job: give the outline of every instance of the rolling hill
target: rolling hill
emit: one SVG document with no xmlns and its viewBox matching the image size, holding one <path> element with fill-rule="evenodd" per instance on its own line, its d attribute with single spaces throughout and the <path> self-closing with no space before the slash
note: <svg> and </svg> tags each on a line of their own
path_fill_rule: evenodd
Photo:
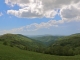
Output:
<svg viewBox="0 0 80 60">
<path fill-rule="evenodd" d="M 0 42 L 0 60 L 79 60 L 80 59 L 80 55 L 72 56 L 57 56 L 45 54 L 33 52 L 25 50 L 22 50 L 18 48 L 14 47 L 6 46 L 2 44 L 4 43 Z"/>
<path fill-rule="evenodd" d="M 38 48 L 42 46 L 42 44 L 41 43 L 35 40 L 33 40 L 23 35 L 19 34 L 5 34 L 0 36 L 0 41 L 3 42 L 4 45 L 8 45 L 12 47 L 15 46 L 21 49 L 23 49 L 35 51 L 36 49 L 40 49 Z"/>
<path fill-rule="evenodd" d="M 58 35 L 57 37 L 55 36 L 56 37 L 50 36 L 43 37 L 45 38 L 41 41 L 45 40 L 44 43 L 45 41 L 51 46 L 49 46 L 45 47 L 41 42 L 40 43 L 41 37 L 40 40 L 35 40 L 20 34 L 3 34 L 5 35 L 1 35 L 0 38 L 0 44 L 1 42 L 2 46 L 4 46 L 8 47 L 6 46 L 13 48 L 11 47 L 19 49 L 17 48 L 19 48 L 24 51 L 26 50 L 27 51 L 33 51 L 47 54 L 55 55 L 66 56 L 70 56 L 79 55 L 80 53 L 80 34 L 75 34 L 68 36 L 63 37 L 61 36 L 59 37 Z M 50 45 L 49 42 L 49 41 L 53 41 Z M 53 40 L 54 38 L 55 40 L 56 41 Z"/>
<path fill-rule="evenodd" d="M 77 34 L 72 34 L 72 35 L 61 38 L 58 40 L 57 41 L 54 45 L 56 45 L 67 46 L 76 47 L 80 46 L 80 34 L 79 33 Z"/>
<path fill-rule="evenodd" d="M 50 54 L 59 55 L 64 55 L 68 56 L 72 55 L 76 55 L 80 54 L 80 34 L 74 34 L 69 36 L 68 36 L 61 38 L 60 38 L 54 43 L 49 47 L 49 52 Z"/>
</svg>

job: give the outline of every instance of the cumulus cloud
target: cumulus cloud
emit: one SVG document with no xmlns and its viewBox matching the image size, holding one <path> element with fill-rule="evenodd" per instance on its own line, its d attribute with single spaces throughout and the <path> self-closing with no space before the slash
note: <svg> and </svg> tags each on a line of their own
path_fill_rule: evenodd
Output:
<svg viewBox="0 0 80 60">
<path fill-rule="evenodd" d="M 25 6 L 28 2 L 29 4 L 29 0 L 5 0 L 5 3 L 8 5 L 15 6 L 13 5 Z"/>
<path fill-rule="evenodd" d="M 75 19 L 75 17 L 80 15 L 78 15 L 79 13 L 79 9 L 78 9 L 80 5 L 79 1 L 80 3 L 80 0 L 46 0 L 48 1 L 44 0 L 5 0 L 5 2 L 6 4 L 11 6 L 14 7 L 15 7 L 15 5 L 19 6 L 21 8 L 18 10 L 8 10 L 7 13 L 21 18 L 39 18 L 43 17 L 50 18 L 54 18 L 57 13 L 58 13 L 57 10 L 61 10 L 60 11 L 61 14 L 60 14 L 62 18 L 70 18 L 70 19 L 74 17 Z"/>
<path fill-rule="evenodd" d="M 62 8 L 60 12 L 60 14 L 62 18 L 70 21 L 71 20 L 80 20 L 80 6 L 79 8 L 80 3 L 77 4 L 69 5 Z"/>
<path fill-rule="evenodd" d="M 48 9 L 52 9 L 57 8 L 61 8 L 67 5 L 73 4 L 77 4 L 76 3 L 80 2 L 80 0 L 49 0 L 45 1 L 47 0 L 42 0 L 43 4 L 45 7 L 43 8 Z"/>
<path fill-rule="evenodd" d="M 28 31 L 35 31 L 43 28 L 47 28 L 47 29 L 53 26 L 54 27 L 58 27 L 60 23 L 61 24 L 66 23 L 73 21 L 80 21 L 80 0 L 5 0 L 5 2 L 8 6 L 9 5 L 13 7 L 13 10 L 7 10 L 7 14 L 10 14 L 20 18 L 40 18 L 44 17 L 49 18 L 54 18 L 58 13 L 59 15 L 62 19 L 63 20 L 57 20 L 59 21 L 55 20 L 51 20 L 47 22 L 43 22 L 39 24 L 38 23 L 34 23 L 26 26 L 14 29 L 9 30 L 5 30 L 3 31 L 8 33 L 9 32 L 13 32 Z M 14 9 L 16 5 L 20 8 L 17 10 Z"/>
<path fill-rule="evenodd" d="M 48 1 L 44 0 L 5 0 L 5 2 L 8 6 L 9 5 L 13 6 L 17 4 L 18 6 L 23 7 L 28 6 L 29 3 L 34 3 L 40 5 L 40 4 L 44 6 L 44 8 L 48 8 L 51 9 L 55 8 L 59 8 L 65 5 L 68 5 L 72 3 L 78 3 L 80 0 L 46 0 Z"/>
<path fill-rule="evenodd" d="M 18 11 L 16 10 L 8 10 L 7 13 L 21 18 L 31 18 L 42 17 L 42 14 L 40 14 L 34 11 L 34 12 L 29 11 L 24 9 L 19 9 Z"/>
<path fill-rule="evenodd" d="M 37 23 L 33 23 L 29 25 L 23 26 L 19 28 L 15 28 L 13 29 L 0 31 L 1 34 L 10 33 L 18 33 L 29 32 L 33 32 L 37 31 L 41 29 L 50 29 L 50 27 L 52 27 L 59 28 L 60 26 L 61 25 L 65 23 L 70 23 L 68 21 L 64 20 L 57 20 L 59 21 L 53 20 L 51 20 L 47 22 L 43 22 L 39 24 Z"/>
<path fill-rule="evenodd" d="M 8 10 L 7 13 L 18 17 L 27 18 L 38 18 L 42 17 L 51 18 L 55 18 L 53 17 L 57 14 L 57 10 L 53 9 L 44 10 L 46 9 L 44 9 L 45 5 L 44 7 L 43 2 L 42 0 L 26 0 L 28 1 L 24 0 L 23 1 L 22 3 L 22 0 L 16 0 L 18 1 L 14 0 L 5 0 L 5 2 L 6 4 L 14 7 L 16 5 L 17 5 L 21 8 L 18 10 Z"/>
<path fill-rule="evenodd" d="M 63 19 L 58 21 L 54 20 L 51 20 L 45 23 L 43 22 L 39 24 L 35 23 L 32 24 L 27 26 L 26 28 L 30 30 L 32 28 L 33 31 L 35 27 L 35 30 L 45 27 L 43 28 L 47 28 L 51 26 L 58 26 L 58 24 L 59 24 L 72 21 L 80 21 L 80 6 L 79 8 L 80 4 L 80 0 L 46 0 L 48 1 L 44 0 L 5 0 L 5 2 L 6 4 L 11 6 L 14 7 L 15 7 L 16 4 L 18 7 L 21 7 L 17 10 L 7 10 L 7 13 L 18 17 L 21 18 L 39 18 L 43 17 L 50 18 L 54 18 L 58 13 L 61 17 Z"/>
</svg>

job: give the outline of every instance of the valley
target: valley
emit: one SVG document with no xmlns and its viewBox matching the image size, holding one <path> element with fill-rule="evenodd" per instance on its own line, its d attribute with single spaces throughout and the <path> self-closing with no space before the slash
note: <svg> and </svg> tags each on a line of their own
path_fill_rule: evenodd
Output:
<svg viewBox="0 0 80 60">
<path fill-rule="evenodd" d="M 19 34 L 3 34 L 5 35 L 1 35 L 0 38 L 0 60 L 79 60 L 80 58 L 80 34 L 73 34 L 69 36 L 48 36 L 36 37 L 32 38 Z M 49 43 L 47 46 L 48 41 L 49 42 L 52 41 L 52 43 Z M 43 40 L 40 40 L 41 39 Z"/>
</svg>

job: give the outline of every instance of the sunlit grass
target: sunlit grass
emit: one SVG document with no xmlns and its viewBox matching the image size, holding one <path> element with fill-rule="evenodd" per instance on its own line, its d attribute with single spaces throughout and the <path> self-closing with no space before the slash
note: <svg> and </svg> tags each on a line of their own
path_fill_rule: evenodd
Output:
<svg viewBox="0 0 80 60">
<path fill-rule="evenodd" d="M 77 56 L 57 56 L 44 54 L 34 52 L 23 50 L 21 50 L 15 47 L 13 47 L 2 45 L 2 43 L 0 43 L 0 60 L 80 60 L 80 56 L 79 55 Z"/>
</svg>

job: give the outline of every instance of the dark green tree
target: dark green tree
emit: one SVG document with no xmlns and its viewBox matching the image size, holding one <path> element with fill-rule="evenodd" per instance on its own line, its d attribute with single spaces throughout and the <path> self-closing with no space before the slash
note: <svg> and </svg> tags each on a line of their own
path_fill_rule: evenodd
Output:
<svg viewBox="0 0 80 60">
<path fill-rule="evenodd" d="M 7 45 L 9 44 L 5 41 L 4 40 L 3 45 Z"/>
</svg>

